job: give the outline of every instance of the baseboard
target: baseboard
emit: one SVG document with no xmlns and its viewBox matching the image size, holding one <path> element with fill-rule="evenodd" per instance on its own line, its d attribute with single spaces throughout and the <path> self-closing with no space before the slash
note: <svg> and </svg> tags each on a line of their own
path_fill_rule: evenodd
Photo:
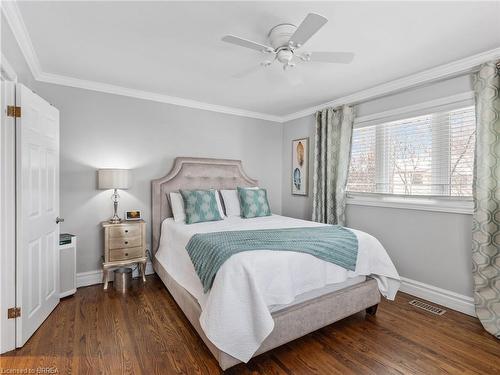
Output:
<svg viewBox="0 0 500 375">
<path fill-rule="evenodd" d="M 60 293 L 59 297 L 60 299 L 71 295 L 75 294 L 77 289 L 75 288 L 73 289 L 72 289 L 62 293 Z"/>
<path fill-rule="evenodd" d="M 458 311 L 468 315 L 476 317 L 474 303 L 474 299 L 471 297 L 463 295 L 447 290 L 407 278 L 401 277 L 402 282 L 401 284 L 400 291 L 414 296 L 446 307 L 450 309 Z"/>
<path fill-rule="evenodd" d="M 103 281 L 103 274 L 102 270 L 97 270 L 93 271 L 83 272 L 77 274 L 77 288 L 82 287 L 98 284 L 101 284 Z M 145 271 L 147 275 L 155 273 L 151 263 L 148 261 L 146 265 L 146 271 Z M 134 269 L 133 273 L 133 277 L 139 276 L 138 269 Z M 110 281 L 114 280 L 113 279 L 113 274 L 111 271 L 110 276 Z"/>
</svg>

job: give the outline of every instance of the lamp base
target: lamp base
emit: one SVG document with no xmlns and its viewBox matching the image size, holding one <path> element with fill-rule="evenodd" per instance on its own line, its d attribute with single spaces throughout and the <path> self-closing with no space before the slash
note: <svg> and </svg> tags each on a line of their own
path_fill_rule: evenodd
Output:
<svg viewBox="0 0 500 375">
<path fill-rule="evenodd" d="M 113 203 L 114 209 L 114 213 L 113 217 L 108 221 L 112 224 L 117 224 L 122 222 L 122 219 L 118 216 L 117 212 L 118 206 L 119 196 L 117 192 L 117 189 L 114 189 L 114 193 L 112 196 Z"/>
</svg>

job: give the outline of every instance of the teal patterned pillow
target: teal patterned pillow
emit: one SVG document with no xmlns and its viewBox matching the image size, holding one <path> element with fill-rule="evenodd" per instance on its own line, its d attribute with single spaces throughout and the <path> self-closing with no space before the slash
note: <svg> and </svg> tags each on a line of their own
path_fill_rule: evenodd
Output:
<svg viewBox="0 0 500 375">
<path fill-rule="evenodd" d="M 186 223 L 189 224 L 201 222 L 222 220 L 218 207 L 216 197 L 217 192 L 214 190 L 180 190 L 184 203 L 186 218 Z"/>
<path fill-rule="evenodd" d="M 266 189 L 257 188 L 244 188 L 238 187 L 238 193 L 240 202 L 241 212 L 241 216 L 244 218 L 250 218 L 266 216 L 270 216 L 271 212 L 267 197 L 267 193 Z"/>
</svg>

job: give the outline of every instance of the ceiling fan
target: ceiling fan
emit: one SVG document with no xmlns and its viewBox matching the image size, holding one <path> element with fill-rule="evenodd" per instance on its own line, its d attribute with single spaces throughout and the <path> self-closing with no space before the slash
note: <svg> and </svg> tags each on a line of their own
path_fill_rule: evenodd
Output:
<svg viewBox="0 0 500 375">
<path fill-rule="evenodd" d="M 328 22 L 328 19 L 318 14 L 313 13 L 309 13 L 298 27 L 288 23 L 276 25 L 268 32 L 269 46 L 232 35 L 225 35 L 221 41 L 256 50 L 274 57 L 263 61 L 260 65 L 266 67 L 270 66 L 276 60 L 283 65 L 283 70 L 296 66 L 296 62 L 317 62 L 349 64 L 353 59 L 355 54 L 348 52 L 331 52 L 323 51 L 319 52 L 299 51 L 308 40 Z M 234 76 L 239 78 L 249 74 L 261 68 L 257 66 Z"/>
</svg>

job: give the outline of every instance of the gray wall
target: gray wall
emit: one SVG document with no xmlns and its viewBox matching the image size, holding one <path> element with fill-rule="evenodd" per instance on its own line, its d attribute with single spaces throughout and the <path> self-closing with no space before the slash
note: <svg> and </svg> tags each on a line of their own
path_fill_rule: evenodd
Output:
<svg viewBox="0 0 500 375">
<path fill-rule="evenodd" d="M 385 247 L 395 264 L 401 276 L 472 297 L 471 226 L 471 215 L 378 207 L 348 205 L 346 211 L 347 225 L 353 228 L 363 230 L 377 237 Z M 314 114 L 306 117 L 286 122 L 283 131 L 283 175 L 282 211 L 283 215 L 307 219 L 311 219 L 312 207 L 312 173 L 310 173 L 310 190 L 309 197 L 291 196 L 291 140 L 298 138 L 310 136 L 311 151 L 310 156 L 310 171 L 312 172 L 312 153 L 315 123 Z M 358 105 L 355 109 L 358 117 L 452 95 L 472 90 L 470 77 L 460 77 L 453 79 Z"/>
<path fill-rule="evenodd" d="M 274 213 L 281 213 L 281 169 L 282 124 L 124 97 L 85 90 L 35 82 L 8 28 L 2 24 L 2 51 L 18 73 L 20 82 L 24 83 L 60 110 L 60 213 L 65 219 L 60 231 L 76 234 L 78 238 L 77 271 L 81 272 L 99 270 L 102 251 L 102 236 L 99 223 L 112 215 L 111 191 L 100 191 L 96 189 L 96 168 L 133 168 L 132 189 L 120 192 L 120 216 L 126 209 L 141 209 L 146 220 L 150 223 L 151 180 L 165 175 L 171 169 L 175 156 L 187 156 L 241 159 L 250 177 L 259 179 L 260 185 L 268 189 L 271 207 Z"/>
</svg>

